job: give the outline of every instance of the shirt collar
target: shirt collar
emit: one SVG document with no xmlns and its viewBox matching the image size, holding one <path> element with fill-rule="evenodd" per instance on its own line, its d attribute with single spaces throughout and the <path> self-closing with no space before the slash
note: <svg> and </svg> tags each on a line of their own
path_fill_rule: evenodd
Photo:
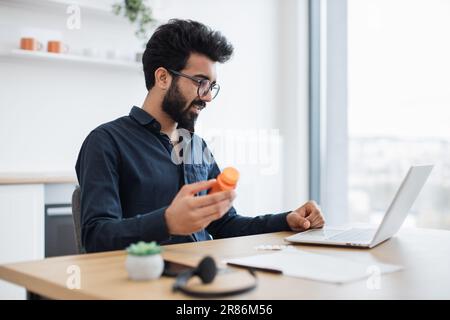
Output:
<svg viewBox="0 0 450 320">
<path fill-rule="evenodd" d="M 159 122 L 152 116 L 141 108 L 137 107 L 138 106 L 133 106 L 131 110 L 129 115 L 141 125 L 144 126 L 154 132 L 155 132 L 159 133 L 161 129 L 161 126 Z"/>
</svg>

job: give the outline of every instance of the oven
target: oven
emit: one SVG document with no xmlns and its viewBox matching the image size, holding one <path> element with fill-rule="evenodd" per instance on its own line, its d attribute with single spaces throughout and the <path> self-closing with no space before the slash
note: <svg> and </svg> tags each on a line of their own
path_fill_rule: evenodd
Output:
<svg viewBox="0 0 450 320">
<path fill-rule="evenodd" d="M 55 184 L 45 186 L 45 257 L 53 257 L 57 256 L 77 254 L 77 250 L 74 225 L 72 214 L 71 201 L 71 197 L 75 186 L 69 185 Z"/>
</svg>

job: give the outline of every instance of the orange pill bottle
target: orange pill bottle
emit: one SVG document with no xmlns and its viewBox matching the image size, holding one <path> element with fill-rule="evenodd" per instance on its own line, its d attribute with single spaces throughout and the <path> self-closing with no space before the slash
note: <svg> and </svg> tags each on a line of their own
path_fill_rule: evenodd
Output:
<svg viewBox="0 0 450 320">
<path fill-rule="evenodd" d="M 211 194 L 217 192 L 235 189 L 239 178 L 239 171 L 232 167 L 226 167 L 216 178 L 216 182 L 212 188 L 210 189 L 208 193 Z"/>
</svg>

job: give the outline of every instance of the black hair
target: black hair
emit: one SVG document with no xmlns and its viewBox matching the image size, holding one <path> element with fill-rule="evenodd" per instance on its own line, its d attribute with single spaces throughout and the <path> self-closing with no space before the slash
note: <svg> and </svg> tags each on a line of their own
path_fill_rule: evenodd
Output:
<svg viewBox="0 0 450 320">
<path fill-rule="evenodd" d="M 191 53 L 198 53 L 206 56 L 213 61 L 223 63 L 229 60 L 233 52 L 233 47 L 219 31 L 215 31 L 203 24 L 199 22 L 191 20 L 171 19 L 165 24 L 158 27 L 149 40 L 146 46 L 142 59 L 146 85 L 148 91 L 154 86 L 155 82 L 154 73 L 160 67 L 179 71 L 185 67 Z"/>
</svg>

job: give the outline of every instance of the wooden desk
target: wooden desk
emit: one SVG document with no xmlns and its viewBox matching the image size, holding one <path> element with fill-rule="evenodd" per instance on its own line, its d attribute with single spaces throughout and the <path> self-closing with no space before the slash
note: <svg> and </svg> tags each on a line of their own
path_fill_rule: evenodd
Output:
<svg viewBox="0 0 450 320">
<path fill-rule="evenodd" d="M 367 282 L 363 281 L 339 285 L 318 282 L 262 272 L 258 272 L 259 284 L 256 290 L 234 297 L 238 299 L 450 299 L 450 231 L 423 229 L 404 229 L 393 238 L 371 250 L 312 246 L 297 246 L 307 251 L 348 257 L 355 259 L 371 257 L 381 262 L 401 265 L 406 268 L 402 271 L 381 276 L 381 288 L 376 290 L 368 289 Z M 128 280 L 124 265 L 126 256 L 123 250 L 105 253 L 51 258 L 38 261 L 4 265 L 0 267 L 0 278 L 22 286 L 35 293 L 55 299 L 185 299 L 190 298 L 180 293 L 172 293 L 171 289 L 174 279 L 164 277 L 156 281 L 134 282 Z M 206 254 L 213 255 L 218 262 L 225 258 L 244 256 L 257 253 L 254 247 L 263 244 L 284 244 L 283 238 L 292 233 L 286 232 L 275 233 L 211 241 L 165 246 L 164 258 L 194 265 Z M 81 289 L 67 289 L 66 282 L 68 277 L 67 268 L 72 265 L 79 265 L 81 272 Z M 230 272 L 215 279 L 214 284 L 240 283 L 236 277 L 243 277 L 243 282 L 252 279 L 240 269 L 236 272 Z M 235 280 L 226 279 L 230 276 Z"/>
</svg>

